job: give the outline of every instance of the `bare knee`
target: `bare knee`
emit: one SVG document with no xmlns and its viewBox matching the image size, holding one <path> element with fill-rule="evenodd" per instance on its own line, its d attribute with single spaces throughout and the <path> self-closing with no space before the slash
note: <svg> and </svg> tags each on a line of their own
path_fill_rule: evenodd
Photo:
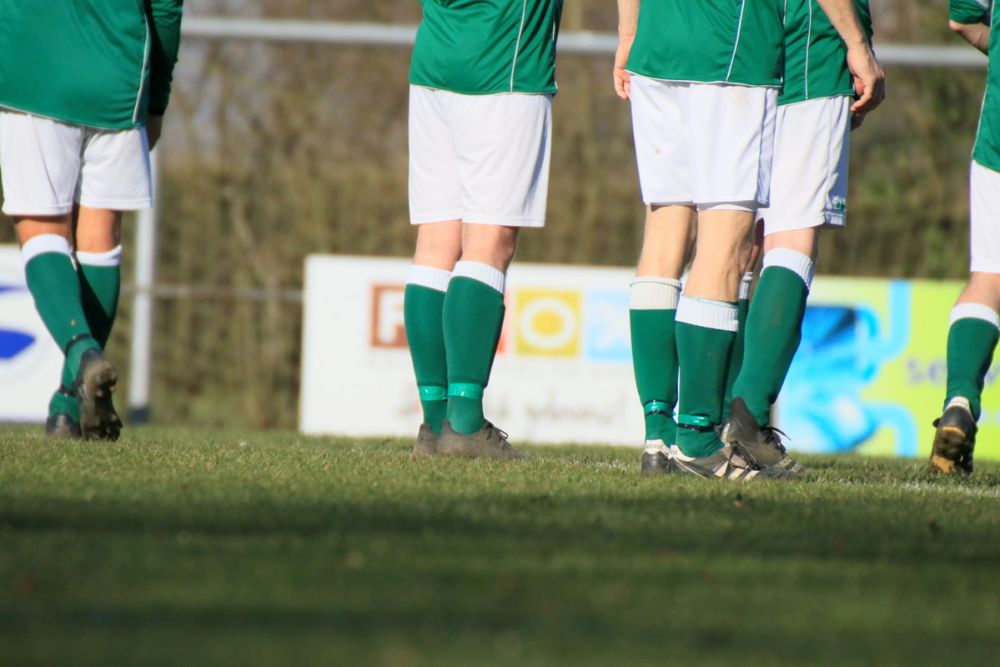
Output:
<svg viewBox="0 0 1000 667">
<path fill-rule="evenodd" d="M 970 275 L 969 281 L 958 300 L 957 304 L 974 303 L 986 305 L 1000 312 L 1000 274 L 995 273 L 975 272 Z"/>
<path fill-rule="evenodd" d="M 678 279 L 691 258 L 696 227 L 695 213 L 691 207 L 671 206 L 654 206 L 649 209 L 646 218 L 642 248 L 637 269 L 637 276 L 655 276 Z"/>
<path fill-rule="evenodd" d="M 107 252 L 119 246 L 121 242 L 121 223 L 122 213 L 118 211 L 80 206 L 76 213 L 74 236 L 76 249 L 79 251 L 96 253 Z"/>
<path fill-rule="evenodd" d="M 467 224 L 463 226 L 461 258 L 466 261 L 473 261 L 487 264 L 505 273 L 515 254 L 519 228 L 490 225 L 474 224 Z"/>
<path fill-rule="evenodd" d="M 69 214 L 58 216 L 43 216 L 15 217 L 15 227 L 19 243 L 22 246 L 34 237 L 46 234 L 54 234 L 70 240 L 70 226 L 71 218 Z"/>
<path fill-rule="evenodd" d="M 444 222 L 424 224 L 419 226 L 414 260 L 415 264 L 451 271 L 461 256 L 462 250 L 462 223 L 456 220 Z"/>
<path fill-rule="evenodd" d="M 765 236 L 764 243 L 764 249 L 765 253 L 775 249 L 781 248 L 793 250 L 810 257 L 815 261 L 818 254 L 818 228 L 807 228 L 796 230 L 776 232 Z"/>
</svg>

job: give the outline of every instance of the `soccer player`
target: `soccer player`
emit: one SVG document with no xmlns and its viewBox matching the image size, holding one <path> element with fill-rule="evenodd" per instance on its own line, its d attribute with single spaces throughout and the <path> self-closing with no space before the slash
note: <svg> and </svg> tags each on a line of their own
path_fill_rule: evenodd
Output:
<svg viewBox="0 0 1000 667">
<path fill-rule="evenodd" d="M 101 2 L 40 2 L 36 0 L 0 0 L 0 169 L 4 194 L 3 213 L 13 218 L 24 261 L 27 284 L 43 322 L 65 355 L 61 386 L 50 403 L 47 431 L 54 436 L 115 440 L 122 426 L 111 401 L 118 373 L 102 352 L 114 323 L 120 288 L 120 229 L 122 212 L 151 206 L 149 150 L 159 136 L 178 50 L 182 0 L 105 0 Z"/>
<path fill-rule="evenodd" d="M 990 26 L 997 27 L 998 17 L 991 2 L 984 0 L 949 0 L 950 27 L 972 45 L 989 56 L 987 84 L 980 122 L 972 157 L 970 181 L 971 247 L 971 277 L 952 311 L 947 344 L 947 383 L 943 415 L 934 422 L 936 429 L 930 461 L 930 470 L 948 474 L 973 473 L 973 455 L 985 376 L 990 366 L 997 342 L 1000 303 L 1000 169 L 1000 40 Z"/>
<path fill-rule="evenodd" d="M 544 226 L 551 142 L 551 102 L 556 91 L 555 52 L 563 0 L 423 0 L 424 11 L 412 57 L 409 120 L 409 200 L 411 223 L 419 225 L 416 249 L 405 292 L 404 320 L 424 417 L 414 448 L 414 453 L 521 459 L 503 432 L 484 418 L 483 401 L 503 323 L 505 281 L 520 229 Z"/>
<path fill-rule="evenodd" d="M 816 0 L 789 0 L 786 6 L 784 82 L 778 106 L 770 204 L 757 213 L 763 224 L 764 241 L 763 268 L 747 321 L 742 365 L 734 384 L 728 420 L 722 431 L 722 440 L 753 451 L 757 463 L 801 471 L 802 467 L 787 455 L 774 428 L 770 427 L 771 408 L 779 393 L 801 339 L 801 327 L 816 260 L 818 235 L 823 228 L 842 228 L 846 223 L 849 144 L 852 121 L 859 125 L 865 111 L 854 98 L 857 91 L 847 64 L 848 46 Z M 868 0 L 855 0 L 855 9 L 831 14 L 845 34 L 871 42 L 871 16 Z"/>
<path fill-rule="evenodd" d="M 738 326 L 737 301 L 740 281 L 751 251 L 751 231 L 757 210 L 768 202 L 773 137 L 781 69 L 784 0 L 750 2 L 658 0 L 639 0 L 619 0 L 619 46 L 615 61 L 615 87 L 620 97 L 631 100 L 639 177 L 644 202 L 651 208 L 642 256 L 657 258 L 640 266 L 629 304 L 634 316 L 641 311 L 631 330 L 658 327 L 640 340 L 633 359 L 640 370 L 660 355 L 669 357 L 657 372 L 636 379 L 646 414 L 660 414 L 661 432 L 648 432 L 642 468 L 673 469 L 698 476 L 743 479 L 790 476 L 784 468 L 760 466 L 739 444 L 722 443 L 718 434 L 730 354 Z M 870 105 L 879 91 L 880 72 L 865 39 L 852 46 L 854 70 L 866 92 L 860 104 Z M 696 253 L 683 295 L 678 281 L 684 254 L 675 249 L 679 240 L 688 238 L 692 213 L 697 215 Z M 677 392 L 673 387 L 679 372 L 679 412 L 672 446 L 667 446 Z M 853 13 L 852 0 L 822 0 L 825 7 Z M 648 246 L 674 244 L 675 252 L 647 251 Z M 676 349 L 676 363 L 665 351 Z"/>
</svg>

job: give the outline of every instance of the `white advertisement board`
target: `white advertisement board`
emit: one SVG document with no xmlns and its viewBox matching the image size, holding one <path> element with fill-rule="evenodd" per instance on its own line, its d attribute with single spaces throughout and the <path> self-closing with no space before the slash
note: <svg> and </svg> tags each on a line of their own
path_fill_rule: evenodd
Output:
<svg viewBox="0 0 1000 667">
<path fill-rule="evenodd" d="M 21 255 L 17 246 L 0 246 L 0 422 L 45 421 L 49 399 L 59 382 L 63 356 L 42 323 L 35 309 L 32 298 L 26 287 Z"/>
<path fill-rule="evenodd" d="M 518 442 L 642 444 L 643 422 L 631 366 L 628 313 L 628 289 L 634 270 L 522 264 L 513 265 L 508 276 L 506 321 L 486 400 L 486 415 Z M 403 296 L 409 260 L 313 256 L 306 261 L 303 356 L 300 427 L 304 433 L 358 436 L 415 436 L 422 418 L 403 323 Z"/>
<path fill-rule="evenodd" d="M 873 455 L 927 456 L 934 431 L 931 422 L 939 414 L 945 393 L 947 336 L 950 310 L 962 284 L 950 282 L 821 277 L 814 283 L 802 329 L 802 342 L 784 385 L 772 420 L 790 435 L 789 447 L 795 451 L 825 453 L 852 452 Z M 505 328 L 487 397 L 487 416 L 510 433 L 514 442 L 641 444 L 643 435 L 642 416 L 632 375 L 627 294 L 634 270 L 517 264 L 510 271 Z M 363 436 L 413 436 L 421 419 L 403 324 L 403 296 L 408 260 L 315 256 L 307 261 L 301 425 L 303 432 Z M 977 458 L 1000 459 L 1000 362 L 986 376 Z"/>
</svg>

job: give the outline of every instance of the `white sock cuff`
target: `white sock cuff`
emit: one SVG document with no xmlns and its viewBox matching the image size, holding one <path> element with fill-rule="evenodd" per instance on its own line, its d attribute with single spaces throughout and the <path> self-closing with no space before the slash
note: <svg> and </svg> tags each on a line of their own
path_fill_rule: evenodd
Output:
<svg viewBox="0 0 1000 667">
<path fill-rule="evenodd" d="M 407 279 L 407 284 L 420 286 L 442 292 L 446 292 L 452 273 L 445 270 L 423 265 L 412 264 L 409 268 Z"/>
<path fill-rule="evenodd" d="M 117 247 L 109 251 L 96 253 L 77 251 L 76 256 L 77 261 L 80 265 L 104 267 L 115 267 L 120 266 L 122 254 L 122 246 L 118 245 Z"/>
<path fill-rule="evenodd" d="M 736 306 L 727 302 L 681 296 L 678 305 L 676 319 L 677 323 L 684 323 L 705 328 L 734 332 L 738 331 L 738 310 Z"/>
<path fill-rule="evenodd" d="M 681 287 L 681 280 L 652 276 L 637 276 L 630 285 L 630 302 L 629 306 L 631 310 L 673 310 L 677 308 Z"/>
<path fill-rule="evenodd" d="M 741 279 L 738 292 L 738 300 L 745 300 L 749 299 L 754 276 L 753 271 L 744 273 Z"/>
<path fill-rule="evenodd" d="M 21 251 L 25 267 L 31 260 L 40 255 L 48 253 L 57 253 L 71 256 L 71 252 L 68 241 L 64 237 L 54 234 L 42 234 L 29 240 L 22 246 Z"/>
<path fill-rule="evenodd" d="M 961 396 L 956 396 L 951 398 L 945 407 L 945 410 L 955 407 L 961 407 L 971 414 L 971 405 L 968 398 Z"/>
<path fill-rule="evenodd" d="M 455 267 L 452 277 L 467 277 L 481 282 L 503 294 L 505 286 L 505 274 L 494 267 L 483 263 L 470 261 L 458 261 Z"/>
<path fill-rule="evenodd" d="M 982 304 L 970 303 L 958 304 L 952 309 L 951 314 L 950 325 L 961 319 L 977 319 L 982 320 L 991 324 L 995 327 L 1000 328 L 1000 315 L 991 308 Z"/>
<path fill-rule="evenodd" d="M 791 271 L 800 277 L 809 289 L 813 280 L 815 268 L 813 260 L 806 254 L 787 248 L 776 248 L 766 253 L 763 260 L 764 270 L 771 266 L 781 267 Z"/>
</svg>

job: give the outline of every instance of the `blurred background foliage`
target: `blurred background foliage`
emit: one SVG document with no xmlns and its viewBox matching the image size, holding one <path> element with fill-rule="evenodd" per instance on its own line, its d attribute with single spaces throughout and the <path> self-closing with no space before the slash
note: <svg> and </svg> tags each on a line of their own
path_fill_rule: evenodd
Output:
<svg viewBox="0 0 1000 667">
<path fill-rule="evenodd" d="M 302 308 L 297 298 L 305 256 L 314 253 L 409 256 L 414 238 L 407 214 L 407 50 L 192 40 L 185 41 L 162 144 L 158 284 L 177 288 L 157 299 L 153 419 L 205 426 L 295 427 L 297 420 Z M 894 67 L 888 69 L 888 100 L 854 136 L 848 228 L 824 237 L 818 269 L 825 274 L 923 278 L 961 278 L 967 273 L 967 171 L 984 82 L 984 71 Z M 610 83 L 610 57 L 561 57 L 547 228 L 523 234 L 518 256 L 523 261 L 631 266 L 639 250 L 643 217 L 634 165 L 628 107 L 614 96 Z M 421 18 L 418 0 L 339 0 L 328 4 L 302 0 L 195 0 L 187 2 L 188 15 L 221 15 L 413 24 Z M 960 45 L 947 29 L 945 4 L 939 0 L 884 0 L 874 3 L 877 41 Z M 605 0 L 566 0 L 562 30 L 614 31 L 616 4 Z M 126 366 L 130 324 L 128 298 L 109 349 L 121 367 Z M 11 225 L 0 225 L 0 242 L 13 241 Z M 126 257 L 126 282 L 133 271 Z"/>
</svg>

